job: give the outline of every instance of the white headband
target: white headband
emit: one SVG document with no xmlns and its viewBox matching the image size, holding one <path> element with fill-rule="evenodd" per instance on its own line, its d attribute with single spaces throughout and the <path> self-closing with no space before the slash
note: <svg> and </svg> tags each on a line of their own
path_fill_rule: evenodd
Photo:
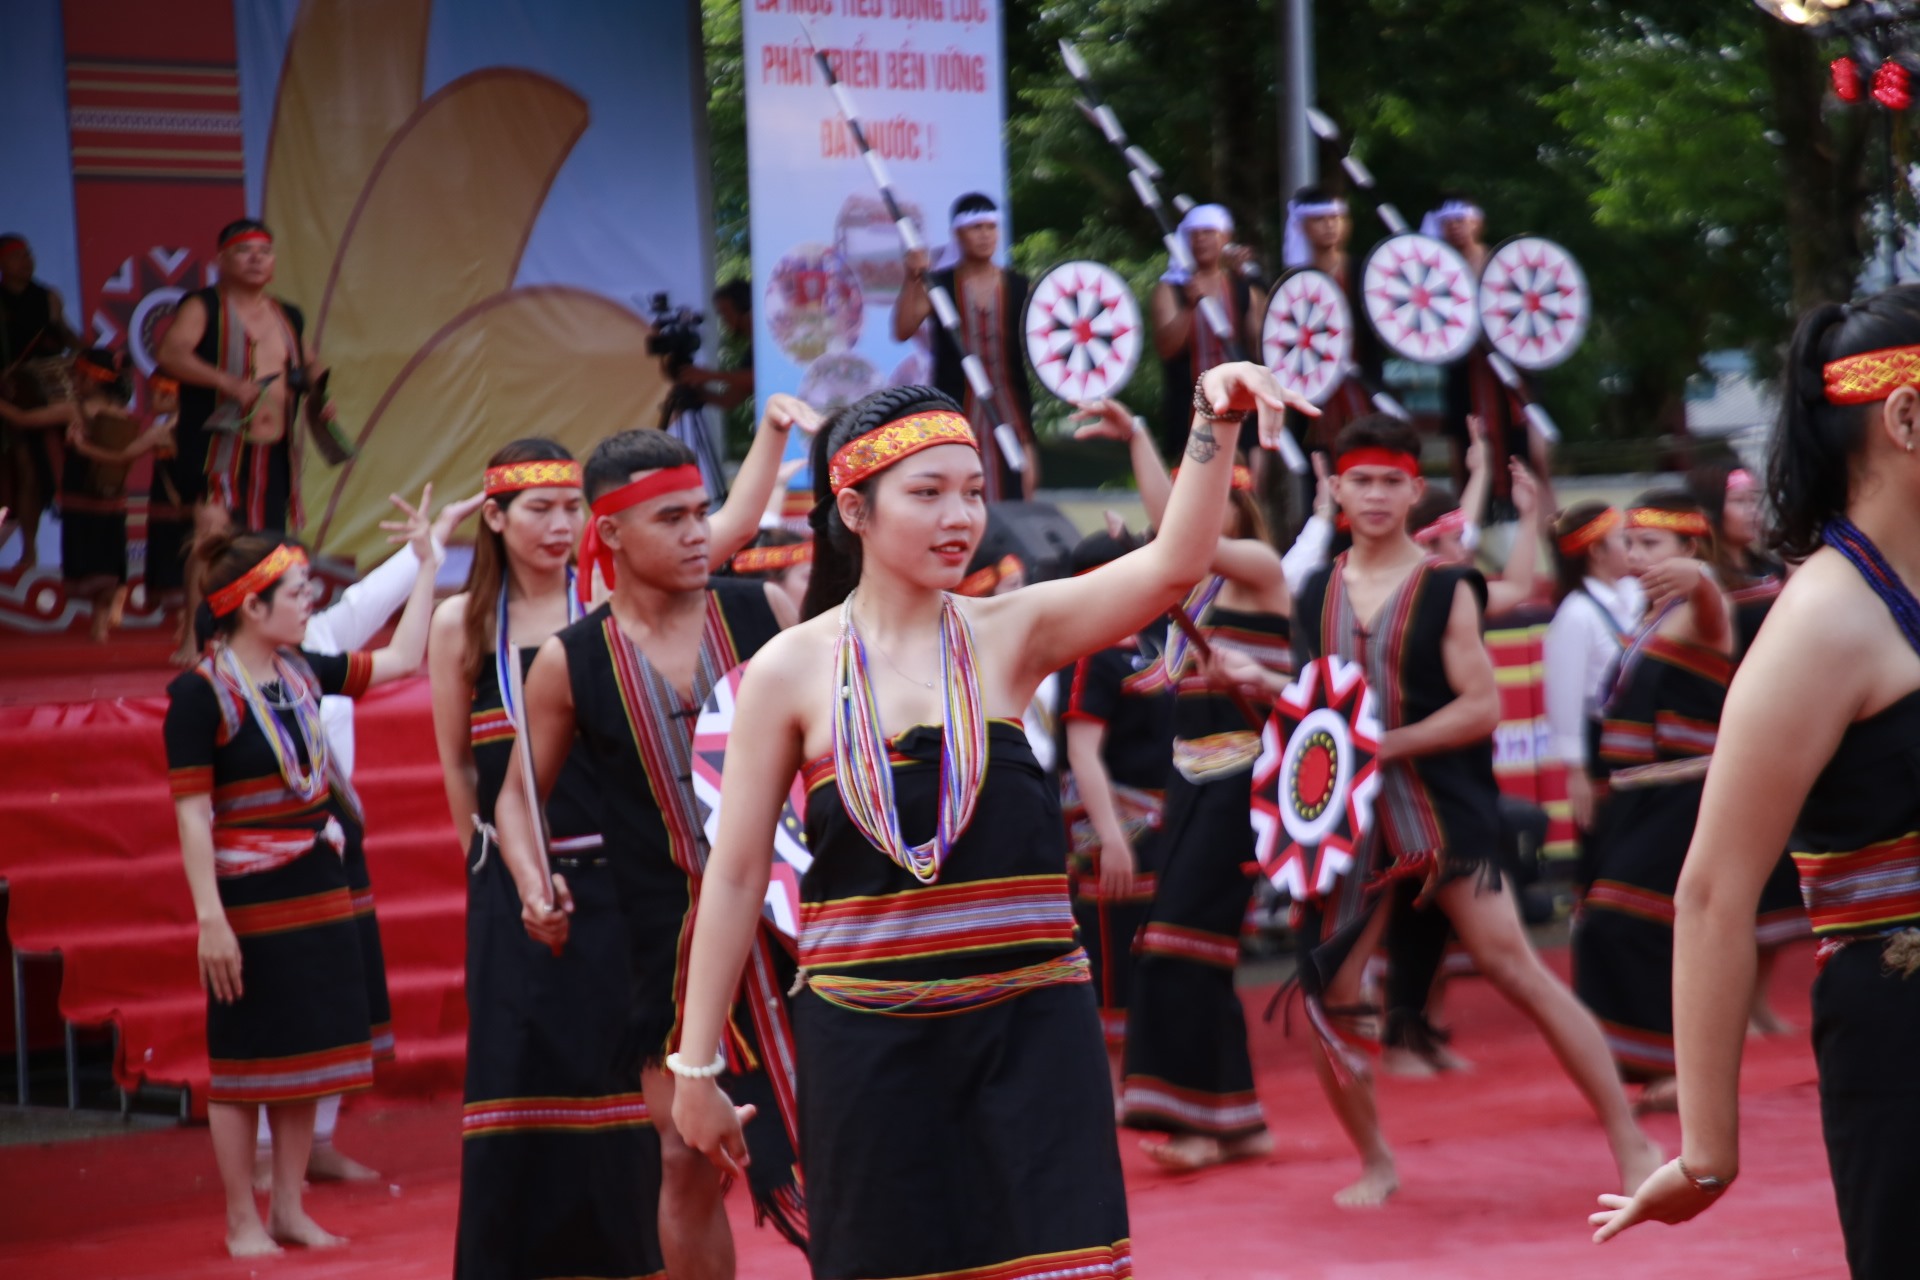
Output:
<svg viewBox="0 0 1920 1280">
<path fill-rule="evenodd" d="M 1185 236 L 1195 231 L 1208 230 L 1231 234 L 1235 230 L 1232 215 L 1224 206 L 1217 204 L 1195 205 L 1187 211 L 1178 225 L 1178 231 Z"/>
<path fill-rule="evenodd" d="M 975 209 L 954 215 L 951 225 L 952 230 L 957 231 L 968 227 L 985 223 L 998 223 L 999 217 L 996 209 Z"/>
<path fill-rule="evenodd" d="M 1468 201 L 1453 199 L 1445 202 L 1436 209 L 1429 212 L 1422 219 L 1420 233 L 1431 238 L 1438 238 L 1445 224 L 1465 218 L 1478 218 L 1484 221 L 1484 214 L 1480 207 Z"/>
<path fill-rule="evenodd" d="M 1315 202 L 1289 201 L 1283 241 L 1283 265 L 1289 269 L 1311 265 L 1312 249 L 1306 240 L 1303 223 L 1310 218 L 1333 216 L 1345 216 L 1348 212 L 1347 203 L 1339 198 Z"/>
</svg>

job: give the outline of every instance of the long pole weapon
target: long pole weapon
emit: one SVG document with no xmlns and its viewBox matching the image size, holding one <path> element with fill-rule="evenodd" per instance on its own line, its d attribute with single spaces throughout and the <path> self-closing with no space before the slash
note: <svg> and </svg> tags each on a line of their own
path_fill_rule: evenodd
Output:
<svg viewBox="0 0 1920 1280">
<path fill-rule="evenodd" d="M 1097 128 L 1126 165 L 1129 181 L 1137 197 L 1156 221 L 1171 261 L 1180 270 L 1191 273 L 1196 266 L 1184 238 L 1180 235 L 1156 184 L 1165 174 L 1148 153 L 1130 140 L 1114 111 L 1102 98 L 1087 66 L 1071 42 L 1062 39 L 1059 44 L 1066 67 L 1083 95 L 1076 102 L 1081 111 Z M 1246 359 L 1244 346 L 1216 297 L 1209 294 L 1199 299 L 1198 312 L 1209 329 L 1235 359 Z M 1308 462 L 1288 432 L 1278 434 L 1278 449 L 1287 468 L 1295 474 L 1306 475 Z"/>
<path fill-rule="evenodd" d="M 998 403 L 993 384 L 981 360 L 966 347 L 958 312 L 948 292 L 929 278 L 926 286 L 935 321 L 961 354 L 961 367 L 975 399 L 997 420 L 993 432 L 998 451 L 1016 473 L 1026 470 L 1024 447 L 1013 427 L 998 419 Z M 906 250 L 910 252 L 927 248 L 911 219 L 906 217 L 893 191 L 891 177 L 883 158 L 871 147 L 850 93 L 838 78 L 826 53 L 817 46 L 806 22 L 799 23 L 817 65 L 830 90 Z M 997 490 L 998 474 L 990 474 L 989 483 Z"/>
</svg>

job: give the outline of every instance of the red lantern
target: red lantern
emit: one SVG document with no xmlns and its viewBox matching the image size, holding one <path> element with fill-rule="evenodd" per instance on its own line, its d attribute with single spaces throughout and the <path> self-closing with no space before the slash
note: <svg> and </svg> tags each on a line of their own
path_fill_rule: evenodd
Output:
<svg viewBox="0 0 1920 1280">
<path fill-rule="evenodd" d="M 1873 87 L 1873 96 L 1883 107 L 1893 111 L 1903 111 L 1912 105 L 1911 76 L 1906 67 L 1892 58 L 1883 63 L 1874 76 Z"/>
<path fill-rule="evenodd" d="M 1860 69 L 1850 56 L 1843 55 L 1833 60 L 1830 66 L 1831 83 L 1835 93 L 1843 102 L 1856 103 L 1863 97 Z"/>
</svg>

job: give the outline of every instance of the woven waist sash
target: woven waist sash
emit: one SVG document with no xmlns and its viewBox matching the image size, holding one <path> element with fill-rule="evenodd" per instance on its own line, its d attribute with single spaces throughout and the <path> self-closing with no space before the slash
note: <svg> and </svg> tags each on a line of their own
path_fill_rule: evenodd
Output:
<svg viewBox="0 0 1920 1280">
<path fill-rule="evenodd" d="M 337 818 L 329 817 L 323 829 L 293 828 L 288 829 L 214 826 L 216 878 L 231 878 L 264 872 L 290 864 L 306 854 L 320 841 L 328 843 L 338 855 L 345 856 L 345 833 Z"/>
<path fill-rule="evenodd" d="M 1792 853 L 1813 930 L 1818 938 L 1869 937 L 1893 933 L 1920 925 L 1920 833 L 1911 833 L 1851 851 L 1820 853 L 1796 850 Z"/>
<path fill-rule="evenodd" d="M 1232 730 L 1195 739 L 1175 739 L 1173 746 L 1173 764 L 1183 778 L 1195 785 L 1226 778 L 1251 770 L 1260 753 L 1260 737 L 1252 730 Z"/>
<path fill-rule="evenodd" d="M 799 982 L 824 1000 L 846 1010 L 897 1016 L 940 1016 L 984 1009 L 1042 987 L 1091 982 L 1090 965 L 1084 948 L 1077 947 L 1066 955 L 1016 969 L 961 978 L 918 981 L 897 981 L 850 976 L 801 973 Z"/>
</svg>

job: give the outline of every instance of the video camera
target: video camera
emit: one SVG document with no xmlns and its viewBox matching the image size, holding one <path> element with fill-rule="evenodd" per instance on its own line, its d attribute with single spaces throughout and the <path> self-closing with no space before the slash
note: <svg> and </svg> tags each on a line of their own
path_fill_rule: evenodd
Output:
<svg viewBox="0 0 1920 1280">
<path fill-rule="evenodd" d="M 687 307 L 674 308 L 667 292 L 652 294 L 649 320 L 654 330 L 648 339 L 647 353 L 665 360 L 669 376 L 675 376 L 692 364 L 702 344 L 700 328 L 705 318 L 703 314 Z"/>
</svg>

